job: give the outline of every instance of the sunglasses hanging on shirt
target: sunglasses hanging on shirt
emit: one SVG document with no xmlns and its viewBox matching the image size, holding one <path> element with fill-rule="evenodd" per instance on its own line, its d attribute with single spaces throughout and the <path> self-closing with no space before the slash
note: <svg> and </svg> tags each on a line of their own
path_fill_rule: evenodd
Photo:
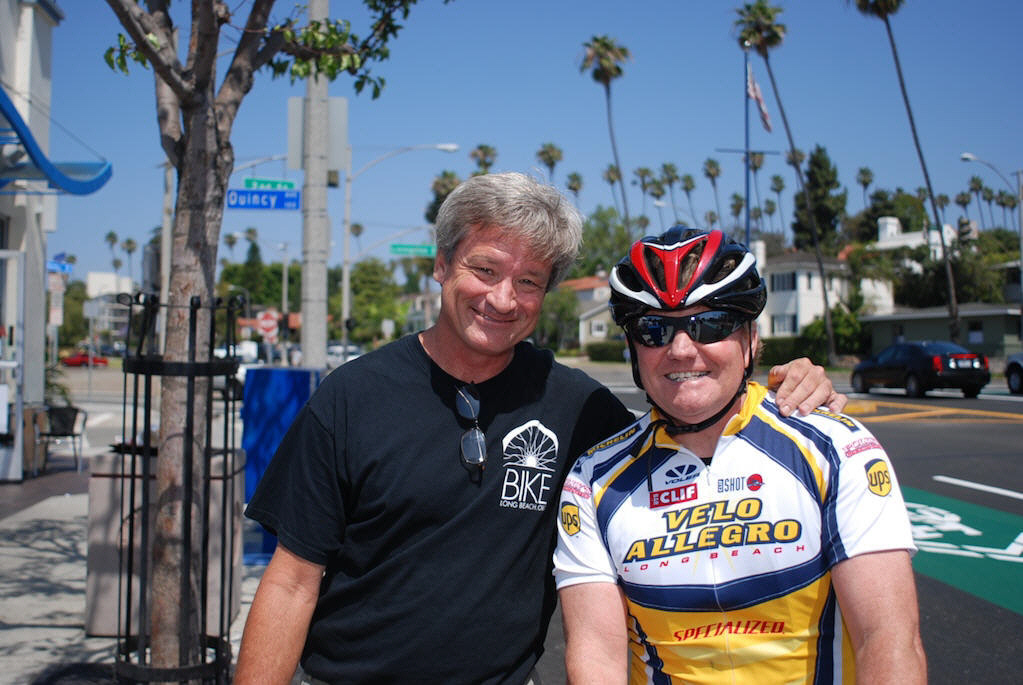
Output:
<svg viewBox="0 0 1023 685">
<path fill-rule="evenodd" d="M 456 395 L 456 411 L 461 418 L 474 424 L 462 436 L 460 442 L 461 455 L 464 465 L 471 470 L 483 470 L 487 458 L 486 449 L 486 438 L 479 426 L 480 400 L 479 394 L 473 383 L 457 388 Z"/>
</svg>

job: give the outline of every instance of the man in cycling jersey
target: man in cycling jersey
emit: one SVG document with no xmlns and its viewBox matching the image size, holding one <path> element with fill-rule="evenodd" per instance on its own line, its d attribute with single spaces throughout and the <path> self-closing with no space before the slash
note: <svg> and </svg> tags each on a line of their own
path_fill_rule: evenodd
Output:
<svg viewBox="0 0 1023 685">
<path fill-rule="evenodd" d="M 856 420 L 821 409 L 803 417 L 783 417 L 768 390 L 749 380 L 759 344 L 755 321 L 766 303 L 766 290 L 750 251 L 721 234 L 675 227 L 662 235 L 639 240 L 611 272 L 611 310 L 629 342 L 635 382 L 646 391 L 652 409 L 632 425 L 582 454 L 566 479 L 559 507 L 559 539 L 554 559 L 566 635 L 566 664 L 570 682 L 579 683 L 922 683 L 927 681 L 910 556 L 915 549 L 905 508 L 891 464 L 878 441 Z"/>
</svg>

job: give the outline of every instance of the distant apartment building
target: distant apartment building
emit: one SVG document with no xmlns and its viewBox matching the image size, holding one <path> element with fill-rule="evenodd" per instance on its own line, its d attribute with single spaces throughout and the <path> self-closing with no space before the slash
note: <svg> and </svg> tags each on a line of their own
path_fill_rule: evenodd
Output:
<svg viewBox="0 0 1023 685">
<path fill-rule="evenodd" d="M 127 307 L 116 302 L 116 296 L 120 293 L 133 293 L 132 281 L 129 277 L 107 272 L 89 272 L 86 276 L 86 297 L 95 304 L 91 309 L 96 315 L 92 322 L 93 329 L 96 333 L 107 332 L 113 333 L 116 338 L 123 338 L 127 330 L 129 311 Z"/>
</svg>

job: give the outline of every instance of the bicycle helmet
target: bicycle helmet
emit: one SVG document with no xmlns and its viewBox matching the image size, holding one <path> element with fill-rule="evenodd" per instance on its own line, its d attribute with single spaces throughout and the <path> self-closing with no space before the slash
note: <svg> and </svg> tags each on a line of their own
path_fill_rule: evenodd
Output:
<svg viewBox="0 0 1023 685">
<path fill-rule="evenodd" d="M 717 230 L 710 231 L 674 226 L 659 236 L 647 236 L 634 243 L 625 257 L 613 268 L 609 279 L 611 291 L 609 305 L 614 321 L 626 330 L 634 381 L 642 389 L 634 341 L 628 333 L 628 323 L 652 310 L 673 311 L 701 305 L 710 309 L 734 312 L 751 323 L 762 312 L 766 303 L 766 285 L 757 270 L 755 257 L 748 249 Z M 666 429 L 671 433 L 697 432 L 717 422 L 743 393 L 754 366 L 751 334 L 750 360 L 736 394 L 728 404 L 710 418 L 695 424 L 678 422 L 659 406 L 660 413 L 672 419 Z M 658 405 L 647 395 L 650 405 Z"/>
<path fill-rule="evenodd" d="M 746 247 L 725 236 L 721 231 L 704 231 L 676 225 L 659 236 L 644 237 L 632 245 L 628 253 L 612 270 L 610 277 L 611 295 L 609 305 L 615 322 L 621 325 L 651 309 L 662 310 L 679 310 L 699 305 L 714 309 L 734 312 L 754 320 L 762 311 L 766 302 L 766 287 L 756 268 L 756 260 Z"/>
</svg>

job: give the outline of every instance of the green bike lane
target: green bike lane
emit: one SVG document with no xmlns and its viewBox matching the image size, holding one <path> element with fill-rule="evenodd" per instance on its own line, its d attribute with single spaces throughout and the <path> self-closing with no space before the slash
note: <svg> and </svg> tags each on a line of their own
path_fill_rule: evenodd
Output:
<svg viewBox="0 0 1023 685">
<path fill-rule="evenodd" d="M 1013 405 L 996 404 L 997 411 L 985 408 L 989 406 L 938 399 L 914 400 L 871 398 L 853 400 L 847 410 L 861 420 L 879 438 L 895 463 L 918 551 L 912 561 L 915 572 L 1023 616 L 1023 516 L 1017 502 L 1023 501 L 1023 492 L 997 487 L 1001 482 L 1018 482 L 1019 459 L 1018 435 L 1023 434 L 1023 414 Z"/>
<path fill-rule="evenodd" d="M 915 571 L 1023 616 L 1023 593 L 1020 588 L 1023 577 L 1023 517 L 915 488 L 903 486 L 902 491 L 913 528 L 914 541 L 919 549 L 912 562 Z"/>
</svg>

